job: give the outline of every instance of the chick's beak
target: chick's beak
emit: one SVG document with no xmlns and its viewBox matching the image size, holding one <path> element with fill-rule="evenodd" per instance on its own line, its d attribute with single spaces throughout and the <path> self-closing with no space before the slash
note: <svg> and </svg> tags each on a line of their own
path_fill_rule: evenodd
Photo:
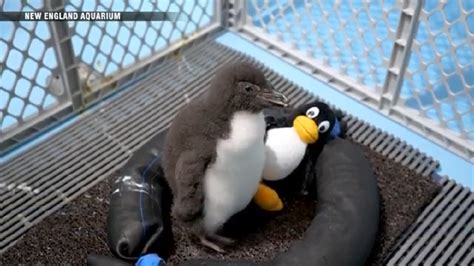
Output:
<svg viewBox="0 0 474 266">
<path fill-rule="evenodd" d="M 318 140 L 319 136 L 319 132 L 318 127 L 315 121 L 311 119 L 306 116 L 301 115 L 296 117 L 293 121 L 293 126 L 296 131 L 298 135 L 304 142 L 308 144 L 312 144 L 316 142 Z"/>
<path fill-rule="evenodd" d="M 288 106 L 288 100 L 286 96 L 272 87 L 270 84 L 269 86 L 267 86 L 259 92 L 257 97 L 258 97 L 274 105 L 286 107 Z"/>
</svg>

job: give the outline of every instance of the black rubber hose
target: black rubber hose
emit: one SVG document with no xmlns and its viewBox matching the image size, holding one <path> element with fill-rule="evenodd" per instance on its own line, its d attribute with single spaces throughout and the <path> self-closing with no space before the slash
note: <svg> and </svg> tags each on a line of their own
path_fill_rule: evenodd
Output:
<svg viewBox="0 0 474 266">
<path fill-rule="evenodd" d="M 349 265 L 364 265 L 370 255 L 377 233 L 379 221 L 379 194 L 375 176 L 369 162 L 359 147 L 349 141 L 338 138 L 326 144 L 316 163 L 317 173 L 316 185 L 317 195 L 317 209 L 315 217 L 301 240 L 295 242 L 288 251 L 280 254 L 274 259 L 262 264 L 275 265 L 326 265 L 330 266 Z M 224 261 L 199 259 L 186 261 L 183 265 L 257 265 L 248 261 Z"/>
<path fill-rule="evenodd" d="M 379 196 L 377 184 L 371 165 L 358 146 L 344 139 L 336 139 L 326 144 L 316 163 L 317 173 L 317 211 L 315 217 L 302 240 L 294 243 L 287 252 L 281 254 L 272 261 L 271 265 L 364 265 L 371 252 L 377 233 L 379 221 Z"/>
</svg>

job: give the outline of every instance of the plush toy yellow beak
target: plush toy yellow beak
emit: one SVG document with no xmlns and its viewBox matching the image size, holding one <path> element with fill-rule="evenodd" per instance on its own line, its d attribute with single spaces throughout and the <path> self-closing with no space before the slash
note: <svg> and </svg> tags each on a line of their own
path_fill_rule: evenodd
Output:
<svg viewBox="0 0 474 266">
<path fill-rule="evenodd" d="M 293 126 L 299 136 L 305 143 L 310 144 L 314 143 L 318 140 L 319 134 L 318 127 L 315 121 L 311 119 L 306 116 L 300 115 L 295 118 L 293 122 Z"/>
</svg>

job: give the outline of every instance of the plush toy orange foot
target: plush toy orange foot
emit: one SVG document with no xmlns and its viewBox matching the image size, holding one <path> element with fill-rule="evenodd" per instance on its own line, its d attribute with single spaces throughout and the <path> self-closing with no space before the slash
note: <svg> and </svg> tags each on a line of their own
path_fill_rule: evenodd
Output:
<svg viewBox="0 0 474 266">
<path fill-rule="evenodd" d="M 261 208 L 267 211 L 278 211 L 282 209 L 283 208 L 283 204 L 276 191 L 260 182 L 256 193 L 254 196 L 254 200 L 257 205 Z"/>
</svg>

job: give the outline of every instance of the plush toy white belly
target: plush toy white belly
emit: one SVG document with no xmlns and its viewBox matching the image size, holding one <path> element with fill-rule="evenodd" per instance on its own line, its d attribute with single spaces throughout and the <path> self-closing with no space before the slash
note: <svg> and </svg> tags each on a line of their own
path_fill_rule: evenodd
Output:
<svg viewBox="0 0 474 266">
<path fill-rule="evenodd" d="M 258 185 L 260 181 L 265 161 L 265 148 L 264 144 L 265 124 L 263 113 L 255 114 L 244 112 L 237 112 L 231 121 L 231 131 L 228 139 L 218 141 L 216 149 L 217 155 L 215 162 L 210 166 L 206 172 L 205 179 L 204 227 L 209 233 L 219 229 L 231 216 L 245 208 L 250 202 L 257 190 Z"/>
<path fill-rule="evenodd" d="M 263 179 L 272 181 L 284 179 L 295 170 L 302 160 L 305 154 L 307 145 L 298 135 L 296 131 L 293 127 L 287 127 L 283 128 L 278 128 L 272 129 L 267 132 L 267 137 L 265 145 L 266 147 L 266 154 L 265 165 L 263 173 Z"/>
</svg>

